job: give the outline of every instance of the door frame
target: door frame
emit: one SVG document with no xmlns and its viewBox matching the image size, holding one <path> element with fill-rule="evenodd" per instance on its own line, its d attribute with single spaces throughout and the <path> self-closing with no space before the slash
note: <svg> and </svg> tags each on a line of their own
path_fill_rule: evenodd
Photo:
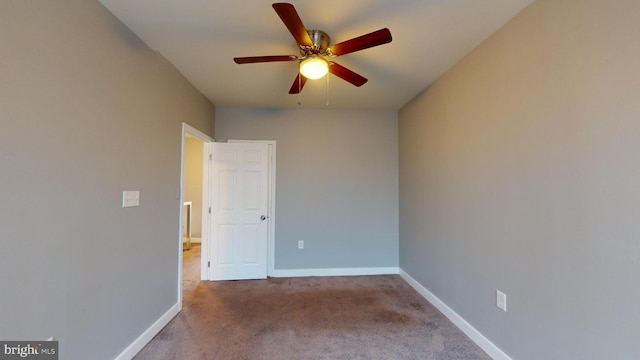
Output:
<svg viewBox="0 0 640 360">
<path fill-rule="evenodd" d="M 183 122 L 182 121 L 181 136 L 182 134 L 181 143 L 180 176 L 180 182 L 176 197 L 179 198 L 179 215 L 178 238 L 178 275 L 177 292 L 178 296 L 177 300 L 179 305 L 179 310 L 182 310 L 182 283 L 183 251 L 183 235 L 182 231 L 184 226 L 183 222 L 184 210 L 184 189 L 185 185 L 184 181 L 185 159 L 185 148 L 187 135 L 198 139 L 204 143 L 203 164 L 203 175 L 207 169 L 204 167 L 208 165 L 206 153 L 208 143 L 215 141 L 213 138 L 197 129 Z M 207 187 L 203 181 L 203 198 Z M 204 231 L 204 222 L 203 224 L 203 233 Z"/>
</svg>

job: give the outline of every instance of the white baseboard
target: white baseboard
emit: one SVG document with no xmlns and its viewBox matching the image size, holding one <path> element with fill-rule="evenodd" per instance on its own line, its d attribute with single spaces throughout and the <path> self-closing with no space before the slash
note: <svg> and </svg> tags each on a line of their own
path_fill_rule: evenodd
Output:
<svg viewBox="0 0 640 360">
<path fill-rule="evenodd" d="M 512 359 L 458 314 L 432 293 L 424 287 L 403 270 L 399 269 L 399 275 L 427 300 L 441 312 L 461 330 L 484 351 L 494 360 L 512 360 Z"/>
<path fill-rule="evenodd" d="M 375 268 L 335 268 L 313 269 L 275 269 L 270 276 L 275 277 L 301 277 L 324 276 L 351 276 L 374 275 L 380 275 L 399 274 L 399 267 L 377 267 Z"/>
<path fill-rule="evenodd" d="M 114 360 L 130 360 L 143 348 L 148 344 L 155 335 L 159 333 L 162 328 L 177 315 L 180 309 L 180 304 L 176 303 L 147 329 L 122 352 Z"/>
</svg>

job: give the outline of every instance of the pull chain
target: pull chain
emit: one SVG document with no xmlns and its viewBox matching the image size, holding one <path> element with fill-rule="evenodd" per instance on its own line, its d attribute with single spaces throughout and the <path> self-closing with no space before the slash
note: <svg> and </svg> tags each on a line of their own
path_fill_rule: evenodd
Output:
<svg viewBox="0 0 640 360">
<path fill-rule="evenodd" d="M 329 86 L 329 77 L 330 77 L 328 73 L 326 75 L 326 85 L 325 96 L 326 104 L 325 102 L 326 107 L 329 107 L 330 105 Z"/>
<path fill-rule="evenodd" d="M 302 105 L 301 92 L 301 79 L 302 75 L 299 73 L 297 78 L 298 80 L 298 105 L 300 106 Z"/>
</svg>

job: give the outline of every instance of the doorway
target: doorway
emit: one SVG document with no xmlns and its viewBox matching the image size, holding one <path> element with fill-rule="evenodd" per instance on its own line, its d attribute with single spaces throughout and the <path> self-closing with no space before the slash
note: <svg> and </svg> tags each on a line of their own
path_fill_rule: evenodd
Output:
<svg viewBox="0 0 640 360">
<path fill-rule="evenodd" d="M 180 243 L 179 254 L 178 299 L 181 308 L 183 299 L 190 297 L 202 278 L 201 259 L 201 242 L 203 230 L 202 215 L 202 205 L 204 186 L 203 180 L 205 144 L 212 142 L 212 138 L 192 127 L 183 123 L 182 130 L 182 137 L 180 189 L 180 203 L 182 204 L 180 212 Z"/>
<path fill-rule="evenodd" d="M 181 205 L 185 203 L 185 150 L 188 141 L 196 140 L 204 145 L 204 151 L 202 155 L 202 196 L 201 217 L 196 215 L 192 211 L 191 217 L 192 221 L 196 218 L 201 219 L 200 225 L 192 224 L 192 246 L 200 241 L 200 278 L 195 281 L 196 286 L 201 280 L 210 280 L 209 271 L 210 261 L 209 257 L 210 227 L 211 216 L 209 203 L 211 182 L 211 145 L 215 140 L 209 136 L 188 125 L 183 123 L 182 131 L 181 168 L 179 196 Z M 268 213 L 266 221 L 268 225 L 267 256 L 267 276 L 271 276 L 274 272 L 275 244 L 275 215 L 276 163 L 276 141 L 270 140 L 228 140 L 229 143 L 262 143 L 268 145 Z M 182 309 L 183 291 L 183 244 L 186 221 L 186 206 L 181 206 L 180 212 L 179 257 L 178 286 L 178 301 Z M 197 237 L 197 226 L 200 226 L 201 236 Z M 196 208 L 192 201 L 191 210 Z"/>
</svg>

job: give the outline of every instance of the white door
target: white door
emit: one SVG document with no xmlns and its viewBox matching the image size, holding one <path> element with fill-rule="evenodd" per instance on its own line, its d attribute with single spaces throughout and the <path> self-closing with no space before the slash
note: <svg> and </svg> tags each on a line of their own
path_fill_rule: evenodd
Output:
<svg viewBox="0 0 640 360">
<path fill-rule="evenodd" d="M 212 155 L 210 204 L 211 210 L 210 227 L 211 244 L 209 248 L 210 263 L 209 280 L 263 279 L 267 277 L 267 254 L 268 228 L 266 219 L 268 215 L 268 146 L 264 144 L 232 143 L 211 143 Z"/>
</svg>

